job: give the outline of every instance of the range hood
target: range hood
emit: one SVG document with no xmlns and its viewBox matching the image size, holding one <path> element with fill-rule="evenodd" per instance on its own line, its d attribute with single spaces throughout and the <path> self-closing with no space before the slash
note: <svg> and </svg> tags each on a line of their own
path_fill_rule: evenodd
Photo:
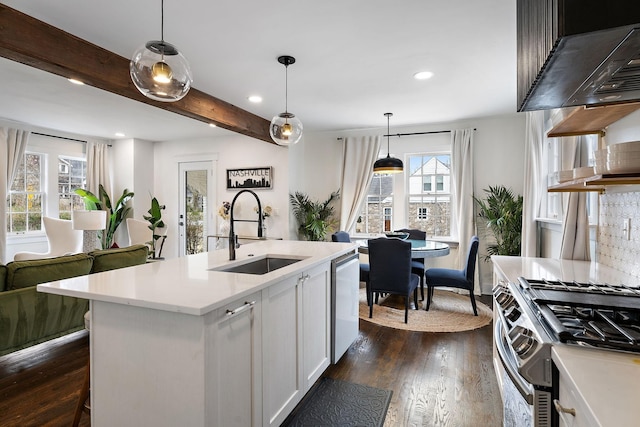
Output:
<svg viewBox="0 0 640 427">
<path fill-rule="evenodd" d="M 607 105 L 640 101 L 640 2 L 625 0 L 518 0 L 518 111 L 542 110 L 565 107 Z"/>
</svg>

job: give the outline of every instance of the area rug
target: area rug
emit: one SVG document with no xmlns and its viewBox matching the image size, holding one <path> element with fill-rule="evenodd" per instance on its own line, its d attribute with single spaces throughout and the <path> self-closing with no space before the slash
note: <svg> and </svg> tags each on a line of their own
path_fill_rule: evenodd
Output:
<svg viewBox="0 0 640 427">
<path fill-rule="evenodd" d="M 420 310 L 409 309 L 408 324 L 404 324 L 404 297 L 396 295 L 390 295 L 379 300 L 379 304 L 375 304 L 373 308 L 373 318 L 369 319 L 369 307 L 367 306 L 365 289 L 360 289 L 359 316 L 362 320 L 387 327 L 406 330 L 424 332 L 458 332 L 472 330 L 488 325 L 492 319 L 492 312 L 490 308 L 476 299 L 478 316 L 474 316 L 470 300 L 468 295 L 438 289 L 434 290 L 434 296 L 429 311 L 424 310 L 426 302 L 426 294 L 424 302 L 419 300 Z"/>
<path fill-rule="evenodd" d="M 392 395 L 392 390 L 385 390 L 354 383 L 324 377 L 319 380 L 287 419 L 281 426 L 306 426 L 310 427 L 333 426 L 353 427 L 360 426 L 374 427 L 383 425 Z"/>
</svg>

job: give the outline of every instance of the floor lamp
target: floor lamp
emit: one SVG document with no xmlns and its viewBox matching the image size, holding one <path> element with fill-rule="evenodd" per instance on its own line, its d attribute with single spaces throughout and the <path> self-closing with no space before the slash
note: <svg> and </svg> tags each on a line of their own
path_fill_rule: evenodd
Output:
<svg viewBox="0 0 640 427">
<path fill-rule="evenodd" d="M 74 210 L 72 213 L 72 226 L 74 230 L 83 230 L 83 252 L 87 253 L 96 249 L 98 240 L 97 231 L 106 229 L 106 211 L 102 210 Z"/>
</svg>

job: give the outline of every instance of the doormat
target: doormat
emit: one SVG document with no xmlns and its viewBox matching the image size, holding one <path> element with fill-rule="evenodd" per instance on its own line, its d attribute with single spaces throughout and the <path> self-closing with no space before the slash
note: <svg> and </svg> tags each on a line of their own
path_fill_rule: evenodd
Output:
<svg viewBox="0 0 640 427">
<path fill-rule="evenodd" d="M 360 426 L 374 427 L 383 425 L 392 395 L 392 390 L 385 390 L 335 379 L 322 377 L 298 405 L 281 426 L 306 426 L 310 427 L 331 426 L 353 427 Z"/>
</svg>

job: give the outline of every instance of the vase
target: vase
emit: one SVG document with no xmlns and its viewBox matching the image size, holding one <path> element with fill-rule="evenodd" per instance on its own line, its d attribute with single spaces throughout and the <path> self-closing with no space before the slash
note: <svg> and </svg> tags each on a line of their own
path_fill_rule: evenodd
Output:
<svg viewBox="0 0 640 427">
<path fill-rule="evenodd" d="M 216 249 L 228 248 L 228 238 L 230 230 L 230 225 L 228 221 L 224 219 L 222 219 L 219 224 L 219 228 L 218 239 L 216 245 Z"/>
</svg>

